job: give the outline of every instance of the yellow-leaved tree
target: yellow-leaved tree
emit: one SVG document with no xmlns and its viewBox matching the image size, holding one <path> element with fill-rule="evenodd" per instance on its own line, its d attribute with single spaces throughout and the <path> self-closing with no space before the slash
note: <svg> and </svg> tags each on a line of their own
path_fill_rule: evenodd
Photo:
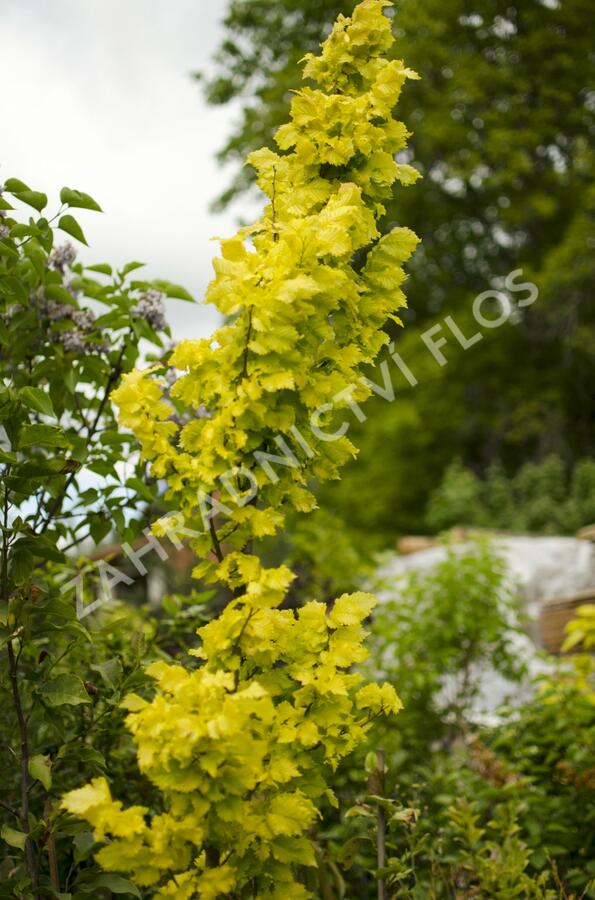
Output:
<svg viewBox="0 0 595 900">
<path fill-rule="evenodd" d="M 338 477 L 339 469 L 354 453 L 341 412 L 348 406 L 356 413 L 372 389 L 361 368 L 373 362 L 388 339 L 382 325 L 404 305 L 402 266 L 417 245 L 416 235 L 400 226 L 381 236 L 378 225 L 395 182 L 412 184 L 418 172 L 394 158 L 407 145 L 408 131 L 392 114 L 404 81 L 416 74 L 387 55 L 394 41 L 384 0 L 363 0 L 350 18 L 340 17 L 318 56 L 307 56 L 304 75 L 315 84 L 295 92 L 290 121 L 277 132 L 278 153 L 263 148 L 248 158 L 269 201 L 261 219 L 223 243 L 207 297 L 229 320 L 210 340 L 183 340 L 172 353 L 170 372 L 157 368 L 128 374 L 114 395 L 122 424 L 133 431 L 156 476 L 164 480 L 180 514 L 163 519 L 153 529 L 160 536 L 182 525 L 201 561 L 194 575 L 229 588 L 230 601 L 220 616 L 200 629 L 199 669 L 157 662 L 149 668 L 156 690 L 151 702 L 132 694 L 125 702 L 141 770 L 163 794 L 163 812 L 156 813 L 112 799 L 107 781 L 100 778 L 64 797 L 63 807 L 90 822 L 98 840 L 107 842 L 97 856 L 104 869 L 123 872 L 158 898 L 218 897 L 301 898 L 312 896 L 296 877 L 296 867 L 316 865 L 311 834 L 322 798 L 335 802 L 327 780 L 339 761 L 363 740 L 373 718 L 398 712 L 401 703 L 391 685 L 364 684 L 352 667 L 365 657 L 362 623 L 373 609 L 374 597 L 361 593 L 340 596 L 330 608 L 314 599 L 296 611 L 280 608 L 294 574 L 287 567 L 265 568 L 254 551 L 254 542 L 281 529 L 288 508 L 306 512 L 316 506 L 310 483 Z"/>
</svg>

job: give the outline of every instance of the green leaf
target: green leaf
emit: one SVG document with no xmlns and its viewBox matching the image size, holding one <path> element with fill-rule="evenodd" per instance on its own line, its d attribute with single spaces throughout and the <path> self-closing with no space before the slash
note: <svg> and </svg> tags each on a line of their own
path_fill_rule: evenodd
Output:
<svg viewBox="0 0 595 900">
<path fill-rule="evenodd" d="M 45 286 L 44 291 L 46 298 L 54 300 L 63 304 L 76 306 L 76 303 L 73 297 L 62 285 L 56 284 L 49 284 Z"/>
<path fill-rule="evenodd" d="M 400 801 L 382 797 L 378 795 L 371 794 L 366 796 L 366 801 L 374 804 L 392 813 L 395 809 L 396 804 Z"/>
<path fill-rule="evenodd" d="M 52 707 L 57 707 L 65 705 L 72 705 L 74 706 L 90 702 L 90 699 L 86 691 L 82 680 L 76 676 L 71 674 L 62 674 L 55 677 L 42 686 L 40 690 L 40 694 L 48 705 Z"/>
<path fill-rule="evenodd" d="M 14 247 L 9 244 L 4 240 L 0 240 L 0 254 L 18 259 L 19 254 Z"/>
<path fill-rule="evenodd" d="M 0 833 L 0 837 L 9 845 L 24 851 L 26 845 L 27 835 L 20 831 L 13 829 L 6 825 L 3 825 Z"/>
<path fill-rule="evenodd" d="M 65 446 L 67 442 L 66 437 L 60 428 L 56 426 L 43 424 L 37 424 L 24 427 L 20 433 L 19 442 L 21 447 L 33 446 L 35 445 L 44 447 L 59 446 Z"/>
<path fill-rule="evenodd" d="M 103 538 L 107 536 L 112 531 L 112 524 L 109 519 L 105 518 L 102 514 L 98 514 L 97 518 L 94 518 L 91 522 L 89 530 L 94 543 L 99 544 Z M 96 468 L 91 467 L 94 472 Z"/>
<path fill-rule="evenodd" d="M 371 808 L 372 807 L 361 805 L 362 804 L 351 807 L 345 814 L 346 819 L 357 817 L 365 817 L 372 818 L 376 816 L 376 812 Z"/>
<path fill-rule="evenodd" d="M 120 275 L 124 277 L 133 271 L 140 268 L 144 267 L 146 264 L 142 262 L 135 261 L 131 261 L 124 266 L 120 273 Z"/>
<path fill-rule="evenodd" d="M 24 387 L 19 393 L 21 400 L 28 406 L 36 411 L 49 416 L 55 416 L 53 405 L 50 396 L 40 388 L 30 387 Z"/>
<path fill-rule="evenodd" d="M 86 892 L 89 890 L 94 890 L 98 887 L 106 888 L 117 894 L 123 894 L 128 893 L 133 895 L 134 897 L 141 898 L 140 890 L 130 881 L 118 875 L 106 873 L 94 878 L 92 885 L 78 887 Z"/>
<path fill-rule="evenodd" d="M 150 502 L 153 500 L 153 495 L 151 491 L 145 483 L 139 477 L 131 477 L 126 480 L 125 485 L 127 487 L 134 491 L 140 497 Z"/>
<path fill-rule="evenodd" d="M 168 297 L 194 303 L 195 301 L 191 294 L 182 286 L 163 280 L 156 280 L 151 283 L 155 289 L 163 293 Z"/>
<path fill-rule="evenodd" d="M 339 862 L 343 863 L 353 858 L 360 848 L 360 844 L 364 839 L 362 835 L 355 835 L 349 839 L 341 846 L 337 849 L 337 858 Z"/>
<path fill-rule="evenodd" d="M 60 191 L 60 198 L 62 202 L 73 208 L 80 208 L 93 210 L 103 212 L 98 203 L 89 195 L 83 192 L 65 187 Z"/>
<path fill-rule="evenodd" d="M 105 770 L 107 765 L 105 758 L 100 752 L 90 747 L 80 746 L 76 744 L 63 744 L 60 748 L 57 754 L 57 759 L 66 759 L 87 766 L 87 765 L 95 769 Z"/>
<path fill-rule="evenodd" d="M 37 780 L 42 784 L 46 791 L 50 790 L 52 784 L 51 765 L 51 761 L 49 757 L 41 754 L 36 754 L 30 758 L 28 765 L 29 774 L 33 778 Z"/>
<path fill-rule="evenodd" d="M 370 751 L 365 758 L 365 762 L 364 766 L 366 774 L 373 774 L 377 769 L 377 756 L 374 751 Z"/>
<path fill-rule="evenodd" d="M 63 562 L 65 558 L 64 553 L 58 548 L 50 535 L 36 535 L 31 538 L 28 548 L 37 559 L 50 560 L 56 562 Z"/>
<path fill-rule="evenodd" d="M 107 686 L 115 690 L 117 685 L 122 680 L 122 666 L 120 660 L 115 657 L 103 662 L 91 665 L 91 668 L 99 673 Z"/>
<path fill-rule="evenodd" d="M 115 478 L 119 477 L 117 471 L 114 467 L 113 463 L 109 461 L 103 461 L 99 460 L 88 464 L 89 470 L 103 477 L 112 476 Z"/>
<path fill-rule="evenodd" d="M 13 276 L 3 276 L 0 282 L 0 293 L 8 297 L 14 297 L 19 302 L 27 302 L 28 294 L 26 288 L 21 281 L 21 280 Z"/>
<path fill-rule="evenodd" d="M 38 478 L 41 476 L 50 476 L 58 474 L 64 474 L 65 462 L 64 458 L 37 457 L 20 462 L 11 474 L 16 477 L 29 479 L 30 478 Z"/>
<path fill-rule="evenodd" d="M 12 553 L 10 559 L 10 569 L 11 577 L 18 586 L 26 583 L 32 574 L 35 564 L 33 555 L 30 550 L 25 547 L 18 547 Z"/>
<path fill-rule="evenodd" d="M 83 763 L 86 765 L 93 766 L 102 770 L 106 770 L 107 764 L 105 758 L 99 751 L 89 747 L 76 747 L 74 754 L 77 762 Z"/>
<path fill-rule="evenodd" d="M 17 192 L 12 192 L 17 199 L 41 212 L 47 204 L 48 200 L 47 195 L 43 193 L 29 190 Z"/>
<path fill-rule="evenodd" d="M 68 214 L 62 216 L 59 221 L 58 227 L 82 243 L 88 246 L 88 243 L 81 227 L 74 217 Z"/>
<path fill-rule="evenodd" d="M 10 232 L 12 237 L 20 239 L 26 237 L 40 233 L 38 229 L 22 223 L 17 223 L 11 227 Z"/>
<path fill-rule="evenodd" d="M 109 264 L 101 263 L 85 267 L 87 271 L 91 271 L 96 272 L 110 276 L 112 275 L 112 268 Z"/>
<path fill-rule="evenodd" d="M 26 184 L 18 179 L 14 178 L 10 178 L 5 181 L 4 186 L 4 190 L 8 192 L 13 194 L 17 192 L 29 191 L 30 189 Z"/>
<path fill-rule="evenodd" d="M 112 430 L 105 430 L 100 437 L 100 443 L 107 446 L 120 447 L 123 445 L 131 443 L 131 435 L 122 433 Z"/>
<path fill-rule="evenodd" d="M 74 836 L 73 840 L 74 848 L 74 858 L 75 862 L 80 862 L 88 858 L 96 844 L 92 832 L 83 832 Z"/>
<path fill-rule="evenodd" d="M 23 249 L 24 254 L 30 259 L 37 273 L 42 277 L 43 277 L 46 271 L 47 254 L 39 242 L 36 238 L 32 238 L 24 244 Z"/>
</svg>

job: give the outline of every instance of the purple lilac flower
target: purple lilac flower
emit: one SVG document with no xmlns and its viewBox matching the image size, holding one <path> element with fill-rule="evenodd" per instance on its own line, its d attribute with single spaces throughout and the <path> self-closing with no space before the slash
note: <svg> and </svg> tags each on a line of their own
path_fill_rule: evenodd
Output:
<svg viewBox="0 0 595 900">
<path fill-rule="evenodd" d="M 73 353 L 84 354 L 90 349 L 88 344 L 85 342 L 83 333 L 77 329 L 70 329 L 72 330 L 64 331 L 59 333 L 59 340 L 63 345 L 66 352 Z"/>
<path fill-rule="evenodd" d="M 88 332 L 88 331 L 92 331 L 95 325 L 95 316 L 91 310 L 77 309 L 72 314 L 72 319 L 75 324 L 80 330 Z"/>
<path fill-rule="evenodd" d="M 150 289 L 141 297 L 137 304 L 133 307 L 132 312 L 135 315 L 145 319 L 150 326 L 156 331 L 164 330 L 167 326 L 164 303 L 164 295 L 156 290 Z"/>
<path fill-rule="evenodd" d="M 73 308 L 69 305 L 50 300 L 46 303 L 45 312 L 48 318 L 52 321 L 58 321 L 72 318 L 73 314 Z"/>
<path fill-rule="evenodd" d="M 48 262 L 49 266 L 54 269 L 63 273 L 67 267 L 71 267 L 76 258 L 76 251 L 74 247 L 69 241 L 64 244 L 55 248 L 50 255 Z"/>
</svg>

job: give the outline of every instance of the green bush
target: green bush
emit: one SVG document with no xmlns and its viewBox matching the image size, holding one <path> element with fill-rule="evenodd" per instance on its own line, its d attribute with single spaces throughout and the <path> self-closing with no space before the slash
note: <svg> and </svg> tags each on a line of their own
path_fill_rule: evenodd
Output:
<svg viewBox="0 0 595 900">
<path fill-rule="evenodd" d="M 590 458 L 579 460 L 573 470 L 568 472 L 561 458 L 553 454 L 538 463 L 526 463 L 513 477 L 507 477 L 502 467 L 497 462 L 491 466 L 485 479 L 481 479 L 457 459 L 448 467 L 441 483 L 431 496 L 426 517 L 429 527 L 438 531 L 458 525 L 484 527 L 509 531 L 543 534 L 571 534 L 595 521 L 595 461 Z"/>
<path fill-rule="evenodd" d="M 69 825 L 57 802 L 65 790 L 109 769 L 130 798 L 146 797 L 151 785 L 138 778 L 119 703 L 125 691 L 144 690 L 143 662 L 175 654 L 188 627 L 175 601 L 157 623 L 144 611 L 120 604 L 104 606 L 89 616 L 76 615 L 76 579 L 85 571 L 82 602 L 95 599 L 99 572 L 77 555 L 117 530 L 121 539 L 130 541 L 138 534 L 147 505 L 156 493 L 134 451 L 133 438 L 118 429 L 108 397 L 120 378 L 140 360 L 140 343 L 159 359 L 169 335 L 162 306 L 166 295 L 190 297 L 172 283 L 143 281 L 134 262 L 115 272 L 108 264 L 85 266 L 77 261 L 74 245 L 60 242 L 60 232 L 86 244 L 81 224 L 74 216 L 100 210 L 95 200 L 81 191 L 63 188 L 56 214 L 46 218 L 47 196 L 14 178 L 6 181 L 0 195 L 0 506 L 2 537 L 0 549 L 0 765 L 2 769 L 0 897 L 110 896 L 110 885 L 89 860 L 93 843 L 88 828 Z"/>
<path fill-rule="evenodd" d="M 578 672 L 567 663 L 557 665 L 550 676 L 531 683 L 511 641 L 515 629 L 516 601 L 506 581 L 503 562 L 489 545 L 482 541 L 470 549 L 453 552 L 429 574 L 411 576 L 379 609 L 373 624 L 374 646 L 369 664 L 376 673 L 400 686 L 405 707 L 394 727 L 386 724 L 373 735 L 376 746 L 384 748 L 386 764 L 385 784 L 380 786 L 374 774 L 374 760 L 361 757 L 339 771 L 337 793 L 350 810 L 341 820 L 329 809 L 320 841 L 321 895 L 326 898 L 373 896 L 377 870 L 376 841 L 379 808 L 387 830 L 387 859 L 383 874 L 390 897 L 430 898 L 564 898 L 595 897 L 595 711 L 589 679 L 593 668 Z M 482 671 L 491 668 L 511 681 L 511 702 L 489 726 L 475 715 Z"/>
</svg>

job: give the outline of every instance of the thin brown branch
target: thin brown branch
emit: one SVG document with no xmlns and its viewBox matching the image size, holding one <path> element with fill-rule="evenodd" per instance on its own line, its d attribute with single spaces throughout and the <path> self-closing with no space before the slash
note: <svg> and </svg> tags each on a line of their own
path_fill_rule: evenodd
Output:
<svg viewBox="0 0 595 900">
<path fill-rule="evenodd" d="M 0 807 L 16 818 L 20 820 L 19 812 L 8 804 L 1 800 L 0 801 Z"/>
<path fill-rule="evenodd" d="M 221 545 L 219 541 L 213 519 L 211 518 L 209 522 L 209 527 L 211 539 L 213 550 L 218 561 L 222 562 L 224 558 L 224 555 L 222 551 Z"/>
<path fill-rule="evenodd" d="M 240 383 L 247 375 L 247 371 L 249 351 L 249 347 L 252 331 L 252 320 L 253 310 L 251 306 L 248 311 L 248 325 L 246 337 L 246 341 L 243 354 L 242 370 L 240 377 Z"/>
<path fill-rule="evenodd" d="M 49 795 L 45 797 L 44 806 L 44 812 L 47 828 L 47 840 L 46 844 L 48 855 L 50 882 L 53 889 L 59 894 L 60 890 L 59 869 L 56 848 L 55 836 L 51 828 L 51 801 Z"/>
<path fill-rule="evenodd" d="M 18 682 L 18 667 L 11 641 L 9 641 L 7 647 L 9 666 L 9 673 L 14 706 L 18 724 L 20 743 L 21 789 L 21 800 L 20 819 L 22 831 L 27 835 L 25 848 L 27 871 L 35 887 L 36 878 L 36 868 L 34 848 L 31 839 L 28 835 L 29 829 L 29 792 L 30 786 L 29 763 L 30 756 L 29 751 L 27 722 L 24 713 Z"/>
</svg>

